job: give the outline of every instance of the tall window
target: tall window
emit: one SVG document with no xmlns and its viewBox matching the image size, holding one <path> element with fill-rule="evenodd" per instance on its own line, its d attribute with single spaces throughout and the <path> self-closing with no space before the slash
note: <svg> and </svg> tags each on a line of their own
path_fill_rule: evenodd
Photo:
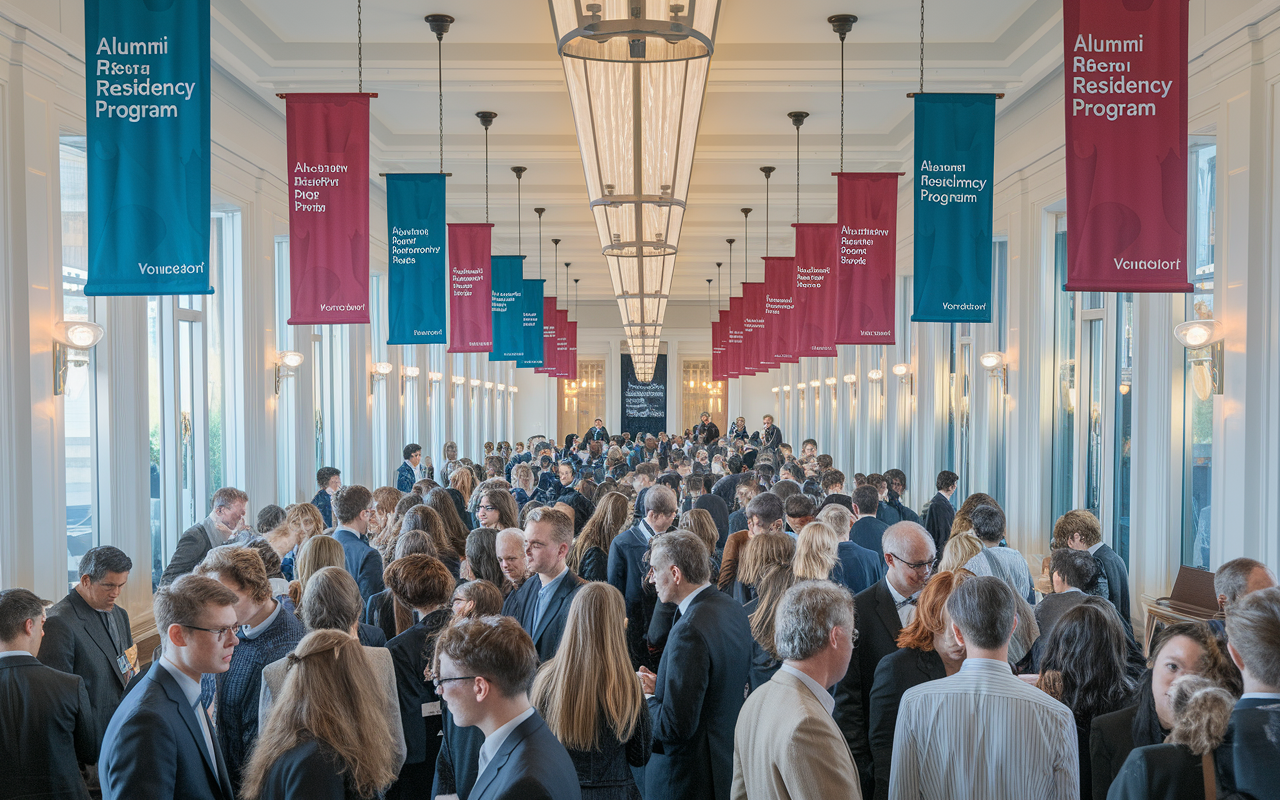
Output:
<svg viewBox="0 0 1280 800">
<path fill-rule="evenodd" d="M 348 325 L 321 325 L 312 327 L 313 389 L 316 443 L 316 469 L 326 466 L 335 467 L 343 473 L 345 483 L 350 481 L 347 446 L 350 436 L 346 434 L 351 430 L 350 388 L 352 384 Z"/>
<path fill-rule="evenodd" d="M 578 360 L 578 377 L 577 381 L 559 380 L 559 401 L 558 428 L 560 442 L 569 433 L 585 434 L 591 427 L 595 418 L 603 418 L 605 414 L 605 362 L 601 360 Z"/>
<path fill-rule="evenodd" d="M 278 387 L 277 406 L 277 499 L 283 506 L 302 498 L 296 498 L 299 465 L 298 458 L 298 378 L 290 377 L 281 380 Z M 297 351 L 298 334 L 294 326 L 288 324 L 290 313 L 289 252 L 289 236 L 277 236 L 275 240 L 274 261 L 276 268 L 276 311 L 275 316 L 277 352 Z"/>
<path fill-rule="evenodd" d="M 374 470 L 373 485 L 383 485 L 387 482 L 388 472 L 391 465 L 388 449 L 389 432 L 388 428 L 389 400 L 393 388 L 398 389 L 398 376 L 389 376 L 371 383 L 372 459 Z M 371 352 L 373 363 L 389 361 L 388 346 L 387 309 L 385 296 L 386 284 L 384 276 L 374 273 L 370 279 L 370 320 Z"/>
<path fill-rule="evenodd" d="M 1077 293 L 1057 290 L 1065 283 L 1067 263 L 1067 221 L 1065 213 L 1053 217 L 1052 249 L 1054 269 L 1052 287 L 1055 299 L 1054 334 L 1055 371 L 1054 382 L 1055 389 L 1052 434 L 1052 453 L 1050 525 L 1060 516 L 1074 507 L 1074 470 L 1076 406 L 1078 400 L 1076 366 L 1076 337 Z"/>
<path fill-rule="evenodd" d="M 1132 293 L 1117 294 L 1116 393 L 1115 398 L 1114 463 L 1114 495 L 1113 499 L 1114 549 L 1128 564 L 1129 554 L 1131 495 L 1131 444 L 1132 432 L 1134 337 L 1134 303 Z"/>
<path fill-rule="evenodd" d="M 96 456 L 95 452 L 96 382 L 92 351 L 70 351 L 62 405 L 65 506 L 68 554 L 68 581 L 78 580 L 78 566 L 81 556 L 98 542 Z M 85 136 L 61 136 L 60 141 L 60 174 L 62 309 L 62 320 L 92 321 L 93 317 L 92 301 L 83 294 L 87 273 L 87 192 Z"/>
<path fill-rule="evenodd" d="M 1208 569 L 1212 533 L 1210 512 L 1213 465 L 1213 363 L 1211 349 L 1186 350 L 1185 361 L 1183 520 L 1182 563 Z M 1193 252 L 1194 270 L 1192 277 L 1193 292 L 1188 296 L 1186 314 L 1187 320 L 1214 318 L 1214 302 L 1216 199 L 1216 143 L 1201 143 L 1192 145 Z"/>
<path fill-rule="evenodd" d="M 971 432 L 970 415 L 974 364 L 973 323 L 957 323 L 951 325 L 950 369 L 948 403 L 948 435 L 946 466 L 958 475 L 956 497 L 963 498 L 976 488 L 971 486 Z"/>
<path fill-rule="evenodd" d="M 403 425 L 402 438 L 405 443 L 416 442 L 420 443 L 419 412 L 418 406 L 419 386 L 425 385 L 428 380 L 427 370 L 423 369 L 416 378 L 406 376 L 401 400 Z M 418 366 L 418 346 L 407 346 L 402 349 L 402 362 L 404 368 L 413 368 Z"/>
<path fill-rule="evenodd" d="M 705 411 L 710 413 L 712 421 L 722 433 L 728 431 L 725 390 L 725 382 L 711 380 L 711 361 L 707 359 L 684 359 L 681 366 L 682 424 L 680 430 L 691 430 L 700 423 L 701 414 Z"/>
<path fill-rule="evenodd" d="M 993 445 L 990 449 L 990 484 L 985 490 L 1001 504 L 1006 502 L 1005 490 L 1007 454 L 1005 430 L 1007 389 L 1002 386 L 989 394 L 988 410 L 989 430 Z M 1007 344 L 1009 323 L 1008 300 L 1008 239 L 993 240 L 992 255 L 994 278 L 994 307 L 993 322 L 995 326 L 996 350 L 1007 354 Z"/>
</svg>

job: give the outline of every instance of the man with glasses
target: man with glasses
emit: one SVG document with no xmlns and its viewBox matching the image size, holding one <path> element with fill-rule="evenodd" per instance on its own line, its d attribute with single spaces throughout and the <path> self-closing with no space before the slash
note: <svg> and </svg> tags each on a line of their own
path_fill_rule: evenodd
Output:
<svg viewBox="0 0 1280 800">
<path fill-rule="evenodd" d="M 873 797 L 875 785 L 872 756 L 869 741 L 869 696 L 876 668 L 880 659 L 898 650 L 897 639 L 902 629 L 914 619 L 916 599 L 932 575 L 936 554 L 934 543 L 928 531 L 920 524 L 904 521 L 889 527 L 883 534 L 882 544 L 883 559 L 888 568 L 885 577 L 855 597 L 859 636 L 849 670 L 836 687 L 835 718 L 846 738 L 858 768 L 864 797 Z M 855 502 L 865 489 L 875 498 L 875 488 L 864 486 L 855 491 Z"/>
<path fill-rule="evenodd" d="M 332 536 L 343 545 L 346 570 L 357 580 L 362 600 L 367 602 L 369 597 L 384 590 L 382 559 L 378 551 L 368 544 L 368 527 L 375 510 L 375 506 L 372 494 L 365 486 L 349 485 L 341 488 L 334 496 L 333 508 L 338 524 Z"/>
<path fill-rule="evenodd" d="M 81 558 L 79 566 L 80 579 L 67 596 L 49 609 L 37 658 L 46 666 L 83 678 L 92 711 L 92 730 L 96 746 L 101 747 L 104 734 L 130 679 L 134 676 L 137 659 L 128 612 L 116 602 L 128 580 L 133 561 L 123 552 L 110 545 L 91 548 Z M 90 788 L 97 789 L 94 764 L 87 764 L 82 771 Z"/>
<path fill-rule="evenodd" d="M 104 800 L 133 800 L 137 798 L 182 798 L 186 800 L 234 800 L 227 768 L 205 709 L 199 702 L 201 674 L 219 674 L 228 670 L 237 640 L 236 594 L 214 579 L 188 574 L 156 592 L 153 604 L 155 621 L 162 636 L 163 654 L 120 704 L 108 726 L 98 766 Z"/>
</svg>

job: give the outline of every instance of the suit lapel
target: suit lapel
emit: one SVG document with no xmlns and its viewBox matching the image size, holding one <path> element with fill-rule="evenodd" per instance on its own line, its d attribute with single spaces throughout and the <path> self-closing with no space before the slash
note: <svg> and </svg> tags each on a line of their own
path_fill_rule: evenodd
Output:
<svg viewBox="0 0 1280 800">
<path fill-rule="evenodd" d="M 553 594 L 532 637 L 535 643 L 539 641 L 550 621 L 558 611 L 568 593 L 572 591 L 577 585 L 577 576 L 570 570 L 566 569 L 567 573 L 554 590 Z"/>
<path fill-rule="evenodd" d="M 484 772 L 478 776 L 474 785 L 469 794 L 470 797 L 481 798 L 500 770 L 506 764 L 515 748 L 543 722 L 535 710 L 534 714 L 519 725 L 508 735 L 492 758 L 486 766 Z"/>
<path fill-rule="evenodd" d="M 886 577 L 877 584 L 877 590 L 875 594 L 877 611 L 892 640 L 901 630 L 901 621 L 896 609 L 893 597 L 889 590 Z"/>
<path fill-rule="evenodd" d="M 148 673 L 163 688 L 170 700 L 178 706 L 179 713 L 193 738 L 207 768 L 229 798 L 231 797 L 230 788 L 226 781 L 226 768 L 223 762 L 216 735 L 211 727 L 210 733 L 217 756 L 216 763 L 211 757 L 205 742 L 203 732 L 193 709 L 179 685 L 165 667 L 154 665 Z"/>
<path fill-rule="evenodd" d="M 71 594 L 73 595 L 72 603 L 85 631 L 94 642 L 104 653 L 113 672 L 122 685 L 127 685 L 123 675 L 118 667 L 116 650 L 102 621 L 98 616 L 98 612 L 90 607 L 77 591 L 73 589 Z"/>
</svg>

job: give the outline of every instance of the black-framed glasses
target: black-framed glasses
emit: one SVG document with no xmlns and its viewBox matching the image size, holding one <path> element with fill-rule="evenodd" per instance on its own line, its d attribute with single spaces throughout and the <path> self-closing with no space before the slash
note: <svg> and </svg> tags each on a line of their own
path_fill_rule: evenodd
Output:
<svg viewBox="0 0 1280 800">
<path fill-rule="evenodd" d="M 442 678 L 432 678 L 432 683 L 437 693 L 441 690 L 442 685 L 450 682 L 468 680 L 473 680 L 482 676 L 458 676 L 460 677 Z"/>
<path fill-rule="evenodd" d="M 211 633 L 219 640 L 223 640 L 229 632 L 233 632 L 237 629 L 234 627 L 226 627 L 215 629 L 210 629 L 192 625 L 183 624 L 182 627 Z"/>
<path fill-rule="evenodd" d="M 488 512 L 493 512 L 497 510 L 494 506 L 490 505 L 479 505 L 476 510 Z"/>
<path fill-rule="evenodd" d="M 903 565 L 913 570 L 918 571 L 924 570 L 931 571 L 936 560 L 932 559 L 920 562 L 911 562 L 893 553 L 887 553 Z"/>
</svg>

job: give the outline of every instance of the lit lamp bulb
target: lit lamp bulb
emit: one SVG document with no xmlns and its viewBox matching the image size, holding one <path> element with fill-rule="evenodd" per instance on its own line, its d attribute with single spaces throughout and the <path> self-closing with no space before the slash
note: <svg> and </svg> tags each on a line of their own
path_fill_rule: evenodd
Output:
<svg viewBox="0 0 1280 800">
<path fill-rule="evenodd" d="M 104 330 L 101 326 L 91 322 L 83 321 L 65 321 L 56 324 L 54 328 L 54 340 L 72 349 L 86 350 L 96 345 L 103 338 Z"/>
<path fill-rule="evenodd" d="M 1188 349 L 1199 349 L 1217 343 L 1225 337 L 1225 327 L 1220 321 L 1211 319 L 1186 321 L 1174 327 L 1174 335 L 1183 346 Z"/>
<path fill-rule="evenodd" d="M 990 370 L 996 370 L 1001 368 L 1005 363 L 1005 357 L 1003 353 L 998 351 L 993 351 L 980 356 L 979 361 L 983 368 Z"/>
<path fill-rule="evenodd" d="M 420 374 L 420 368 L 416 366 L 406 366 L 402 368 L 403 370 L 403 375 L 408 378 L 417 378 Z"/>
<path fill-rule="evenodd" d="M 304 357 L 302 353 L 294 351 L 284 351 L 277 354 L 278 363 L 291 369 L 299 367 L 304 362 Z"/>
<path fill-rule="evenodd" d="M 1126 383 L 1122 383 L 1119 387 L 1119 392 L 1123 395 L 1128 395 L 1131 390 L 1130 384 Z"/>
<path fill-rule="evenodd" d="M 906 363 L 899 363 L 892 366 L 892 373 L 899 378 L 905 377 L 910 372 L 910 366 Z"/>
<path fill-rule="evenodd" d="M 843 381 L 848 384 L 852 384 L 856 382 L 856 375 L 852 374 L 847 374 L 843 376 Z"/>
<path fill-rule="evenodd" d="M 373 366 L 374 373 L 380 376 L 385 376 L 390 374 L 393 370 L 393 365 L 388 362 L 376 362 Z"/>
<path fill-rule="evenodd" d="M 873 369 L 868 372 L 868 379 L 873 382 L 879 382 L 883 379 L 883 374 L 882 370 L 878 369 Z"/>
</svg>

